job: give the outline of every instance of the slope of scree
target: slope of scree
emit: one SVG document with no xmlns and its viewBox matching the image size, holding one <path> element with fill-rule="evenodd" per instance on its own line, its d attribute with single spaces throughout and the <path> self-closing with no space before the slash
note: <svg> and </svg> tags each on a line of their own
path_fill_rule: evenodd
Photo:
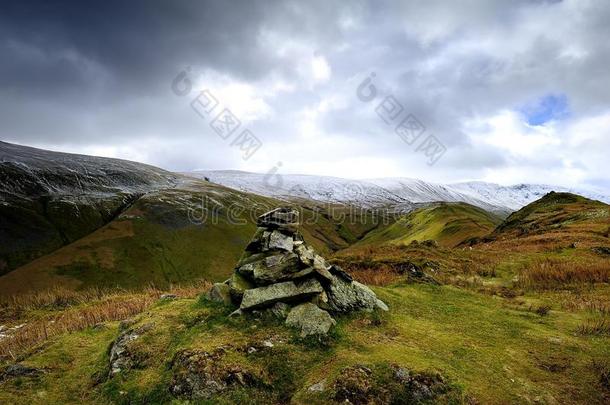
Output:
<svg viewBox="0 0 610 405">
<path fill-rule="evenodd" d="M 262 215 L 258 220 L 256 232 L 238 263 L 232 276 L 223 283 L 216 283 L 208 293 L 209 299 L 240 307 L 231 315 L 237 315 L 264 310 L 278 317 L 285 318 L 287 325 L 299 329 L 302 336 L 326 334 L 336 322 L 331 314 L 347 313 L 360 310 L 371 311 L 377 308 L 388 311 L 388 307 L 368 287 L 353 280 L 351 276 L 336 265 L 330 265 L 311 247 L 306 244 L 298 232 L 298 223 L 299 213 L 295 209 L 282 207 Z"/>
</svg>

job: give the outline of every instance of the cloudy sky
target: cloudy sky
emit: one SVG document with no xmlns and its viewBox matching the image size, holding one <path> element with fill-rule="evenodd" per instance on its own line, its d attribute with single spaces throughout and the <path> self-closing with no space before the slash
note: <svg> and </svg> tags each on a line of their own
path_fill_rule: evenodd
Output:
<svg viewBox="0 0 610 405">
<path fill-rule="evenodd" d="M 605 0 L 523 1 L 321 1 L 126 1 L 74 2 L 22 1 L 0 5 L 0 131 L 2 140 L 49 149 L 124 158 L 150 163 L 170 170 L 231 169 L 266 172 L 277 166 L 282 173 L 320 174 L 354 178 L 403 176 L 435 181 L 487 180 L 504 184 L 531 182 L 610 189 L 608 162 L 610 147 L 610 4 Z"/>
</svg>

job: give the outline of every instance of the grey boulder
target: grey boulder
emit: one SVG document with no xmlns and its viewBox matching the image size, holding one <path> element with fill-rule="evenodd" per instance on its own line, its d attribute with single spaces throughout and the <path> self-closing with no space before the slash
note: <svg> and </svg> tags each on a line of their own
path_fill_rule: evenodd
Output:
<svg viewBox="0 0 610 405">
<path fill-rule="evenodd" d="M 228 305 L 232 304 L 231 297 L 231 293 L 230 286 L 225 283 L 215 283 L 207 294 L 207 298 L 212 301 L 222 303 Z"/>
<path fill-rule="evenodd" d="M 336 325 L 336 321 L 331 317 L 329 313 L 319 308 L 315 305 L 311 303 L 306 303 L 294 307 L 290 312 L 286 320 L 286 325 L 300 330 L 300 336 L 305 337 L 313 335 L 326 335 L 332 326 Z"/>
<path fill-rule="evenodd" d="M 372 311 L 376 308 L 388 311 L 388 307 L 382 301 L 378 299 L 373 291 L 366 286 L 356 281 L 349 282 L 337 276 L 333 276 L 333 280 L 327 289 L 328 301 L 329 306 L 332 310 L 337 312 L 368 311 Z"/>
</svg>

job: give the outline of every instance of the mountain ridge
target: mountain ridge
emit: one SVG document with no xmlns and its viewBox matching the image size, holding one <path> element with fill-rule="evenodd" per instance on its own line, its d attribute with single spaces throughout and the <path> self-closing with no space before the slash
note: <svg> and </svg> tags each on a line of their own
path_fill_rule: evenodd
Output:
<svg viewBox="0 0 610 405">
<path fill-rule="evenodd" d="M 605 202 L 610 202 L 610 195 L 596 191 L 571 189 L 566 187 L 537 184 L 519 184 L 511 186 L 504 186 L 493 183 L 478 181 L 444 184 L 436 183 L 410 178 L 372 178 L 359 180 L 328 176 L 305 175 L 301 174 L 272 175 L 234 170 L 199 170 L 190 172 L 182 172 L 182 174 L 199 178 L 206 178 L 213 182 L 232 188 L 281 199 L 300 198 L 309 198 L 317 201 L 361 205 L 368 207 L 386 207 L 391 206 L 407 211 L 414 209 L 417 204 L 437 202 L 464 202 L 495 213 L 507 215 L 540 198 L 552 191 L 561 192 L 571 192 Z"/>
</svg>

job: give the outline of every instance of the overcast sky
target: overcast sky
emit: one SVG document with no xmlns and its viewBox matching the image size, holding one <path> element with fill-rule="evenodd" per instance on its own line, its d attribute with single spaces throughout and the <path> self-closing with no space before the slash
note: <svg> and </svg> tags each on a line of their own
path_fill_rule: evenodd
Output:
<svg viewBox="0 0 610 405">
<path fill-rule="evenodd" d="M 282 173 L 320 174 L 354 178 L 404 176 L 442 182 L 482 180 L 508 184 L 531 182 L 610 189 L 609 161 L 610 139 L 610 3 L 604 0 L 526 1 L 219 1 L 167 1 L 158 1 L 42 2 L 22 1 L 0 5 L 0 131 L 2 140 L 50 149 L 124 158 L 153 164 L 170 170 L 227 169 L 267 172 L 277 165 Z M 209 124 L 218 114 L 225 123 L 225 107 L 242 123 L 232 134 L 220 124 L 222 138 Z M 400 133 L 395 128 L 411 114 L 424 128 Z M 245 129 L 262 142 L 258 151 L 237 142 Z M 202 109 L 210 94 L 218 104 L 209 114 Z M 438 140 L 438 149 L 430 148 L 430 139 Z"/>
</svg>

